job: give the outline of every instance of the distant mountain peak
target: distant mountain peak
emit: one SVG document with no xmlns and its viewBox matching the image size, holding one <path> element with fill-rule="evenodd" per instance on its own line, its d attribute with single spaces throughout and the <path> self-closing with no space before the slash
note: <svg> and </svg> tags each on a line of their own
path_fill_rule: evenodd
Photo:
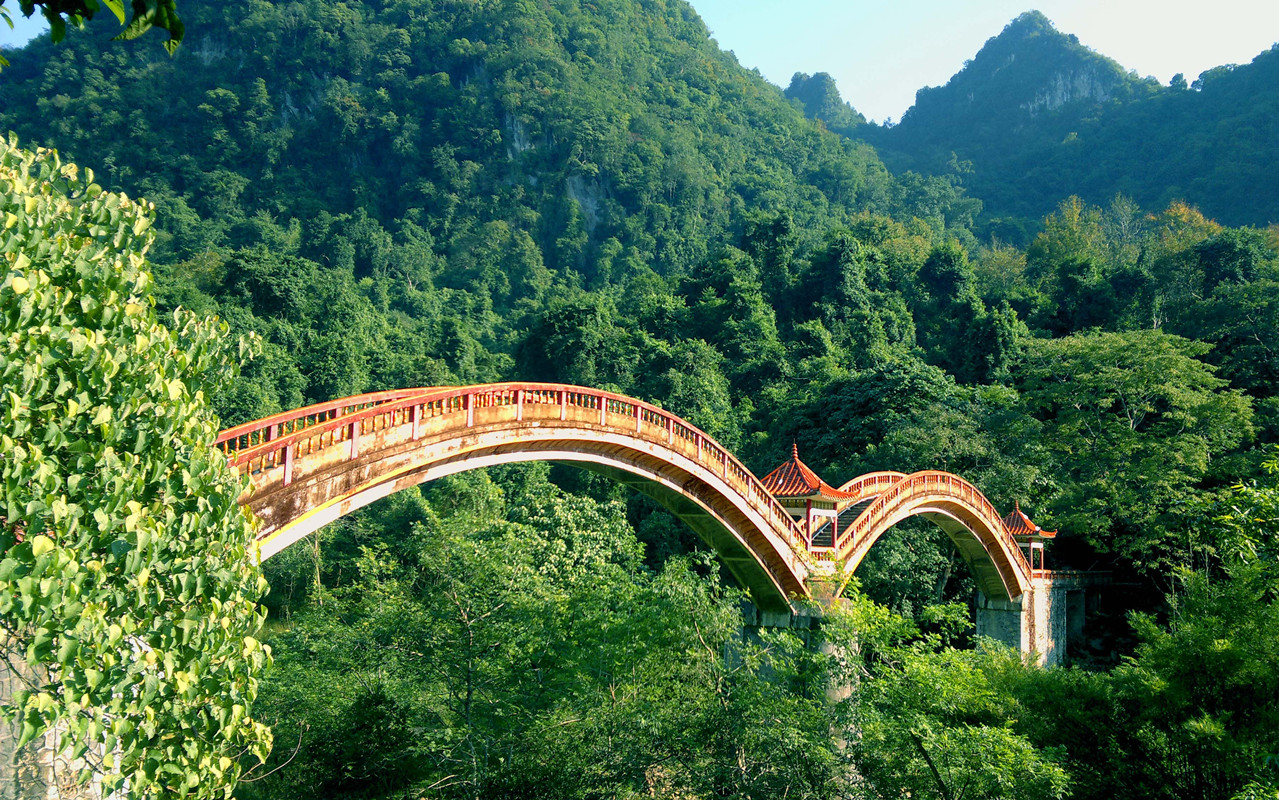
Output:
<svg viewBox="0 0 1279 800">
<path fill-rule="evenodd" d="M 1022 37 L 1044 33 L 1060 34 L 1047 16 L 1037 10 L 1032 9 L 1022 13 L 1006 25 L 1000 37 Z"/>
<path fill-rule="evenodd" d="M 1192 202 L 1219 220 L 1233 224 L 1267 225 L 1279 218 L 1279 184 L 1269 179 L 1279 147 L 1279 136 L 1272 123 L 1279 115 L 1279 44 L 1257 56 L 1250 64 L 1220 66 L 1204 71 L 1192 85 L 1180 74 L 1167 86 L 1135 74 L 1056 29 L 1044 13 L 1029 10 L 1012 20 L 982 47 L 944 86 L 920 89 L 915 104 L 896 126 L 861 126 L 854 135 L 874 144 L 892 170 L 950 175 L 984 203 L 988 219 L 1040 219 L 1063 198 L 1073 194 L 1102 205 L 1119 193 L 1153 209 L 1178 199 Z M 1024 239 L 1027 231 L 1012 224 L 997 235 Z"/>
<path fill-rule="evenodd" d="M 1074 107 L 1084 114 L 1117 98 L 1124 99 L 1142 91 L 1143 82 L 1123 69 L 1118 63 L 1080 44 L 1076 36 L 1059 32 L 1042 12 L 1030 10 L 1013 19 L 1000 34 L 987 40 L 981 49 L 944 87 L 926 87 L 918 91 L 915 104 L 903 117 L 898 134 L 917 126 L 935 128 L 940 124 L 988 124 L 995 120 L 1015 128 L 1032 117 Z"/>
<path fill-rule="evenodd" d="M 832 77 L 827 72 L 821 72 L 811 75 L 801 72 L 796 72 L 784 93 L 787 99 L 798 101 L 802 106 L 807 117 L 820 120 L 832 131 L 850 135 L 853 129 L 866 122 L 865 117 L 843 100 Z"/>
<path fill-rule="evenodd" d="M 1059 31 L 1047 16 L 1036 10 L 1028 10 L 1009 22 L 999 34 L 987 40 L 973 61 L 966 63 L 965 67 L 982 58 L 984 54 L 991 56 L 1017 52 L 1026 48 L 1046 48 L 1092 61 L 1100 60 L 1119 69 L 1119 64 L 1081 44 L 1076 35 Z"/>
</svg>

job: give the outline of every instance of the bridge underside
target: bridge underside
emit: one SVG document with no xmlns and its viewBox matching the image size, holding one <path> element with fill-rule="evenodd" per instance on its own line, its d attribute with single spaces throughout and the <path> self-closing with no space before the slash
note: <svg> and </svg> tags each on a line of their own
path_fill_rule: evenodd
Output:
<svg viewBox="0 0 1279 800">
<path fill-rule="evenodd" d="M 655 499 L 698 534 L 716 552 L 730 574 L 749 592 L 762 612 L 791 613 L 792 599 L 806 596 L 806 569 L 787 544 L 778 541 L 768 521 L 733 499 L 734 493 L 699 465 L 672 452 L 658 452 L 647 442 L 642 446 L 594 431 L 589 438 L 549 425 L 514 435 L 501 427 L 469 432 L 463 441 L 413 441 L 370 449 L 369 455 L 350 461 L 341 461 L 255 496 L 248 503 L 264 524 L 258 547 L 263 560 L 343 515 L 397 491 L 455 473 L 495 465 L 537 460 L 563 463 L 608 476 Z"/>
<path fill-rule="evenodd" d="M 666 482 L 640 476 L 634 472 L 592 461 L 560 459 L 555 462 L 587 470 L 607 477 L 653 499 L 690 528 L 716 553 L 718 558 L 739 585 L 750 591 L 761 611 L 776 612 L 789 612 L 793 610 L 791 601 L 760 604 L 760 598 L 781 590 L 776 581 L 768 580 L 768 586 L 759 585 L 758 565 L 759 559 L 735 536 L 722 519 L 707 506 L 690 498 L 684 489 L 673 487 Z"/>
<path fill-rule="evenodd" d="M 1022 592 L 1013 587 L 1006 586 L 1001 572 L 977 533 L 965 522 L 943 509 L 922 508 L 915 515 L 925 518 L 944 531 L 957 548 L 961 557 L 967 565 L 979 590 L 989 597 L 997 597 L 1012 600 L 1020 596 Z"/>
<path fill-rule="evenodd" d="M 217 442 L 253 485 L 241 499 L 262 521 L 258 543 L 260 557 L 266 558 L 345 514 L 402 489 L 454 473 L 494 465 L 536 460 L 564 463 L 599 473 L 654 498 L 690 527 L 717 553 L 726 569 L 750 593 L 761 612 L 789 615 L 800 598 L 835 596 L 881 534 L 908 517 L 921 516 L 943 528 L 970 567 L 981 594 L 993 603 L 1026 608 L 1022 619 L 1031 631 L 1040 612 L 1029 594 L 1038 575 L 1027 562 L 1020 544 L 984 494 L 961 477 L 933 469 L 914 473 L 880 472 L 858 477 L 839 490 L 847 500 L 871 499 L 858 516 L 825 546 L 814 546 L 811 535 L 765 485 L 713 439 L 673 414 L 636 399 L 592 389 L 555 384 L 519 383 L 395 390 L 336 400 L 258 420 L 221 433 Z"/>
<path fill-rule="evenodd" d="M 852 574 L 878 539 L 894 526 L 911 517 L 923 517 L 943 530 L 955 545 L 971 572 L 978 589 L 988 597 L 1017 601 L 1029 587 L 1029 577 L 1021 574 L 1012 558 L 1004 545 L 989 520 L 985 520 L 965 503 L 941 496 L 924 496 L 915 501 L 904 504 L 874 527 L 871 533 L 853 547 L 845 565 L 845 574 Z"/>
</svg>

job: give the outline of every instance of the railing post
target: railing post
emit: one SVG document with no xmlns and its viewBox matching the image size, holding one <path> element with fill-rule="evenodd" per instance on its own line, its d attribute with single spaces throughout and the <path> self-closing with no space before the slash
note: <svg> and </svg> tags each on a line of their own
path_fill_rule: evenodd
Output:
<svg viewBox="0 0 1279 800">
<path fill-rule="evenodd" d="M 606 419 L 607 399 L 601 396 L 598 398 L 600 406 L 600 423 L 601 427 L 606 426 Z"/>
<path fill-rule="evenodd" d="M 284 468 L 283 485 L 287 487 L 291 484 L 293 476 L 293 451 L 295 445 L 291 444 L 284 447 Z"/>
<path fill-rule="evenodd" d="M 670 416 L 666 416 L 665 420 L 667 432 L 667 443 L 669 447 L 673 442 L 673 421 Z"/>
<path fill-rule="evenodd" d="M 559 390 L 560 408 L 560 417 L 561 421 L 565 421 L 567 418 L 567 404 L 568 394 L 567 390 Z"/>
<path fill-rule="evenodd" d="M 516 389 L 516 421 L 523 421 L 524 389 Z"/>
<path fill-rule="evenodd" d="M 421 434 L 421 420 L 423 408 L 423 404 L 419 403 L 413 406 L 412 423 L 412 439 L 417 440 Z"/>
<path fill-rule="evenodd" d="M 350 442 L 349 459 L 353 460 L 357 458 L 359 453 L 359 445 L 361 424 L 359 420 L 349 423 L 349 438 Z"/>
<path fill-rule="evenodd" d="M 278 437 L 279 431 L 279 424 L 278 423 L 268 426 L 265 433 L 264 440 L 269 442 Z"/>
<path fill-rule="evenodd" d="M 635 429 L 637 436 L 641 433 L 642 429 L 643 410 L 641 405 L 635 404 L 635 411 L 636 425 Z"/>
<path fill-rule="evenodd" d="M 474 421 L 474 406 L 475 402 L 473 393 L 469 392 L 463 396 L 466 412 L 466 427 L 473 427 Z"/>
</svg>

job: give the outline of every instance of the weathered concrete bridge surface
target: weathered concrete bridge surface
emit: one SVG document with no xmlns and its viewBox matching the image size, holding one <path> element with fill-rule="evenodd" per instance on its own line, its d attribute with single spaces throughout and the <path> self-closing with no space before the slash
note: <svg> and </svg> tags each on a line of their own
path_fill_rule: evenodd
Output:
<svg viewBox="0 0 1279 800">
<path fill-rule="evenodd" d="M 898 522 L 917 515 L 938 524 L 956 544 L 978 584 L 977 632 L 999 639 L 1044 663 L 1057 663 L 1064 654 L 1066 602 L 1054 573 L 1042 569 L 1042 532 L 1018 511 L 1004 519 L 978 489 L 960 477 L 941 471 L 871 473 L 835 489 L 819 481 L 797 456 L 762 481 L 704 432 L 673 414 L 631 397 L 575 386 L 536 382 L 398 390 L 353 396 L 280 414 L 223 431 L 216 443 L 253 484 L 242 500 L 261 520 L 258 543 L 260 558 L 267 558 L 341 516 L 401 489 L 460 471 L 532 459 L 561 462 L 600 472 L 653 497 L 699 534 L 753 597 L 762 624 L 783 624 L 805 600 L 835 598 L 876 540 Z M 1039 569 L 1029 560 L 1038 552 Z"/>
</svg>

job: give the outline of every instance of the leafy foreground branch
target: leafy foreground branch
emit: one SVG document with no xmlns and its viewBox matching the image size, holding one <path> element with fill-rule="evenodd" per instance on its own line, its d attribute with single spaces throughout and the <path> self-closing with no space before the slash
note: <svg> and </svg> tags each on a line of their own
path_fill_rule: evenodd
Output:
<svg viewBox="0 0 1279 800">
<path fill-rule="evenodd" d="M 65 36 L 67 25 L 80 28 L 106 6 L 124 27 L 115 40 L 130 40 L 138 38 L 154 27 L 166 31 L 169 35 L 163 45 L 171 56 L 180 44 L 186 29 L 178 14 L 175 0 L 130 0 L 130 15 L 126 24 L 125 0 L 22 0 L 6 5 L 6 0 L 0 0 L 0 21 L 13 28 L 12 11 L 15 5 L 24 17 L 31 17 L 38 6 L 49 25 L 52 40 L 59 43 Z M 8 61 L 0 54 L 0 69 L 9 65 Z"/>
<path fill-rule="evenodd" d="M 272 737 L 248 712 L 270 652 L 253 637 L 264 619 L 256 604 L 267 585 L 247 554 L 253 528 L 235 503 L 242 484 L 210 445 L 218 426 L 207 400 L 234 374 L 250 343 L 241 339 L 237 354 L 223 325 L 179 311 L 162 323 L 154 308 L 145 256 L 152 239 L 153 206 L 101 190 L 90 172 L 62 162 L 54 151 L 26 152 L 11 138 L 0 145 L 0 245 L 5 271 L 0 287 L 0 555 L 0 652 L 17 688 L 2 708 L 20 747 L 47 736 L 71 773 L 54 779 L 96 783 L 132 798 L 229 797 L 246 755 L 265 760 Z"/>
</svg>

